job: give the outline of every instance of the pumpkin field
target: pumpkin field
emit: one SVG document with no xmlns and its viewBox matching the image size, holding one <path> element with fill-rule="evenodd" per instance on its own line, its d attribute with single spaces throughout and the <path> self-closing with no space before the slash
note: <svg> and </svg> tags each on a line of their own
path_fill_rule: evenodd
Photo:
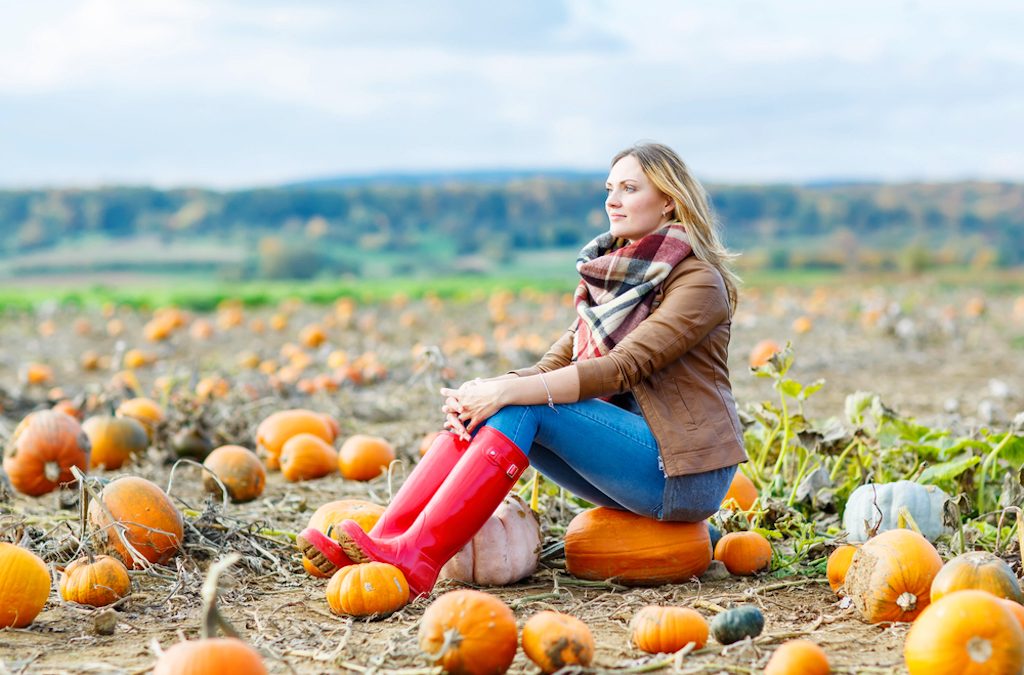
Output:
<svg viewBox="0 0 1024 675">
<path fill-rule="evenodd" d="M 441 428 L 439 388 L 533 364 L 573 319 L 571 289 L 405 294 L 370 302 L 345 297 L 321 304 L 293 297 L 262 306 L 226 299 L 210 310 L 155 305 L 43 303 L 6 311 L 0 324 L 0 439 L 5 449 L 0 491 L 0 628 L 0 673 L 172 673 L 186 651 L 175 644 L 234 632 L 244 642 L 188 643 L 212 671 L 281 673 L 575 672 L 884 673 L 1021 672 L 1024 656 L 1020 581 L 1024 515 L 1024 281 L 994 287 L 950 287 L 911 280 L 883 286 L 861 282 L 806 287 L 756 286 L 744 289 L 733 323 L 730 368 L 749 458 L 721 510 L 708 524 L 659 523 L 594 508 L 528 469 L 495 518 L 508 516 L 446 566 L 432 594 L 413 600 L 389 593 L 396 570 L 359 568 L 324 579 L 295 547 L 296 534 L 311 524 L 327 532 L 342 517 L 369 529 Z"/>
</svg>

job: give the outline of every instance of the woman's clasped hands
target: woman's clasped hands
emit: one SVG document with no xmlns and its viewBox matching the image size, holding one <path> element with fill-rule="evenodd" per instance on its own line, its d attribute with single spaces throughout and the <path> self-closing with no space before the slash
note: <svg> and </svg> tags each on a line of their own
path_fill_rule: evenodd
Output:
<svg viewBox="0 0 1024 675">
<path fill-rule="evenodd" d="M 445 416 L 444 427 L 465 440 L 469 440 L 473 431 L 504 406 L 501 402 L 502 384 L 499 380 L 486 380 L 478 378 L 463 383 L 458 389 L 441 388 L 439 393 L 446 398 L 440 410 Z"/>
</svg>

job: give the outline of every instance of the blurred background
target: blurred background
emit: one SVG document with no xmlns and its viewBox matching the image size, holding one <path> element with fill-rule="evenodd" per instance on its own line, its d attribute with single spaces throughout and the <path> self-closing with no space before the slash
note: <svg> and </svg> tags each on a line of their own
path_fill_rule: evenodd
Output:
<svg viewBox="0 0 1024 675">
<path fill-rule="evenodd" d="M 0 275 L 9 303 L 33 288 L 50 297 L 104 291 L 308 280 L 371 283 L 484 276 L 572 284 L 577 249 L 606 227 L 602 186 L 610 156 L 638 140 L 657 140 L 675 148 L 705 183 L 747 280 L 818 283 L 842 275 L 948 275 L 1015 280 L 1024 258 L 1024 159 L 1020 123 L 1024 116 L 1024 7 L 1010 1 L 950 2 L 604 2 L 313 2 L 69 0 L 10 4 L 0 27 Z"/>
</svg>

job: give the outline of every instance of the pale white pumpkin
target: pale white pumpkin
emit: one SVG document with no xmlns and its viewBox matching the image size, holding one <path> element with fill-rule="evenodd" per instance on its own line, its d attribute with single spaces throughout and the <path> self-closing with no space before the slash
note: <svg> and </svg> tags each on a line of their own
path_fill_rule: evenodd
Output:
<svg viewBox="0 0 1024 675">
<path fill-rule="evenodd" d="M 869 483 L 859 487 L 850 495 L 843 518 L 843 527 L 849 533 L 848 542 L 862 542 L 867 540 L 869 531 L 876 526 L 878 533 L 897 528 L 900 507 L 905 507 L 925 538 L 932 542 L 941 535 L 951 531 L 943 525 L 943 504 L 950 497 L 938 487 L 905 480 L 879 484 Z"/>
<path fill-rule="evenodd" d="M 523 500 L 516 495 L 510 494 L 468 544 L 443 566 L 439 578 L 447 578 L 482 586 L 499 586 L 513 583 L 534 573 L 539 563 L 541 536 L 538 520 Z"/>
</svg>

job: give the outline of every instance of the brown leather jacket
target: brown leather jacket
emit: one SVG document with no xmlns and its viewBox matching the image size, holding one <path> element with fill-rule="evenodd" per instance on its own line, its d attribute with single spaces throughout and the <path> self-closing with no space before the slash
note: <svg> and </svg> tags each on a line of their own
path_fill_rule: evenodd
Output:
<svg viewBox="0 0 1024 675">
<path fill-rule="evenodd" d="M 651 314 L 606 355 L 576 362 L 580 380 L 580 400 L 631 391 L 657 441 L 667 476 L 694 474 L 733 465 L 747 460 L 727 365 L 731 321 L 727 293 L 722 277 L 713 266 L 691 255 L 676 265 L 656 292 Z M 522 376 L 552 371 L 572 364 L 573 330 L 569 329 L 534 367 L 511 371 Z"/>
</svg>

